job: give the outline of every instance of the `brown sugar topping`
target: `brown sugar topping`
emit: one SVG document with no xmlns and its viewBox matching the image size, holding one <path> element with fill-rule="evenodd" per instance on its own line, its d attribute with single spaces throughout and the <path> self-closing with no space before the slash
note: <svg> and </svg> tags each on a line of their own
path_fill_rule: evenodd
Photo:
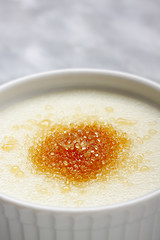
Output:
<svg viewBox="0 0 160 240">
<path fill-rule="evenodd" d="M 129 149 L 130 142 L 125 132 L 118 132 L 112 125 L 103 123 L 95 120 L 94 122 L 72 123 L 68 125 L 58 124 L 53 126 L 41 135 L 40 139 L 35 139 L 33 145 L 29 149 L 29 158 L 32 162 L 36 170 L 49 176 L 57 177 L 74 184 L 79 183 L 88 182 L 95 179 L 103 179 L 118 167 L 119 161 L 123 160 L 122 154 Z"/>
</svg>

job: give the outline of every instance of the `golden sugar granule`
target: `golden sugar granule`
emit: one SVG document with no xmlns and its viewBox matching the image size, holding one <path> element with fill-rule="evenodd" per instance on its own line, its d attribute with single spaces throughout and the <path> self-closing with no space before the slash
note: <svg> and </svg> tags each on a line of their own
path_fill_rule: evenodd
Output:
<svg viewBox="0 0 160 240">
<path fill-rule="evenodd" d="M 24 124 L 20 126 L 22 127 L 22 128 L 26 130 L 32 130 L 32 126 L 25 124 Z"/>
<path fill-rule="evenodd" d="M 97 121 L 92 122 L 78 123 L 70 123 L 69 125 L 57 124 L 46 130 L 45 134 L 43 133 L 37 140 L 36 136 L 33 145 L 29 149 L 28 156 L 36 170 L 47 175 L 59 177 L 64 179 L 68 182 L 73 184 L 85 182 L 99 178 L 103 178 L 111 173 L 119 166 L 116 162 L 120 161 L 120 156 L 128 152 L 131 142 L 127 136 L 126 133 L 117 131 L 112 125 Z"/>
<path fill-rule="evenodd" d="M 36 184 L 35 189 L 36 187 L 37 192 L 43 195 L 45 195 L 49 193 L 48 189 L 44 187 L 40 184 Z"/>
<path fill-rule="evenodd" d="M 30 171 L 31 174 L 35 175 L 37 172 L 35 168 L 32 168 Z"/>
<path fill-rule="evenodd" d="M 136 140 L 138 144 L 143 144 L 144 143 L 142 138 L 141 137 L 137 137 Z"/>
<path fill-rule="evenodd" d="M 16 176 L 17 177 L 24 177 L 24 173 L 18 165 L 12 165 L 14 166 L 10 166 L 10 172 Z"/>
<path fill-rule="evenodd" d="M 47 119 L 51 118 L 55 115 L 53 113 L 49 113 L 44 117 Z"/>
<path fill-rule="evenodd" d="M 157 121 L 154 121 L 147 123 L 151 126 L 153 126 L 157 125 Z"/>
<path fill-rule="evenodd" d="M 104 184 L 102 185 L 100 185 L 100 190 L 104 190 L 105 192 L 106 188 L 106 185 Z"/>
<path fill-rule="evenodd" d="M 150 163 L 152 161 L 148 159 L 144 161 L 146 162 L 144 163 Z"/>
<path fill-rule="evenodd" d="M 4 138 L 4 142 L 1 147 L 2 150 L 8 152 L 12 151 L 13 150 L 17 147 L 18 142 L 14 137 L 10 136 L 11 137 L 6 137 Z"/>
<path fill-rule="evenodd" d="M 86 194 L 86 190 L 84 188 L 80 188 L 79 191 L 81 194 Z"/>
<path fill-rule="evenodd" d="M 16 131 L 19 130 L 20 127 L 18 125 L 14 125 L 13 124 L 12 129 Z"/>
<path fill-rule="evenodd" d="M 40 121 L 38 125 L 40 127 L 43 129 L 49 128 L 51 124 L 51 121 L 48 119 L 43 119 L 45 120 Z"/>
<path fill-rule="evenodd" d="M 115 110 L 111 107 L 106 107 L 105 110 L 107 113 L 111 113 Z"/>
<path fill-rule="evenodd" d="M 153 153 L 152 151 L 148 150 L 144 152 L 146 153 L 145 154 L 149 155 Z"/>
<path fill-rule="evenodd" d="M 27 133 L 24 138 L 25 142 L 24 140 L 25 144 L 25 145 L 29 145 L 31 140 L 31 138 Z"/>
<path fill-rule="evenodd" d="M 151 129 L 147 132 L 151 135 L 153 135 L 157 134 L 157 130 L 153 129 Z"/>
<path fill-rule="evenodd" d="M 62 187 L 61 188 L 61 193 L 67 193 L 71 191 L 71 190 L 70 186 L 64 186 Z"/>
<path fill-rule="evenodd" d="M 45 110 L 49 111 L 53 109 L 53 106 L 51 105 L 46 105 L 45 108 Z"/>
<path fill-rule="evenodd" d="M 136 158 L 135 158 L 139 165 L 139 163 L 142 163 L 144 157 L 142 156 L 144 155 L 137 155 Z"/>
<path fill-rule="evenodd" d="M 119 177 L 119 181 L 120 179 L 122 183 L 127 186 L 131 187 L 135 184 L 133 183 L 132 182 L 127 179 L 129 178 L 126 178 L 122 176 L 123 177 Z"/>
<path fill-rule="evenodd" d="M 143 138 L 143 140 L 150 140 L 151 138 L 151 136 L 149 135 L 145 135 Z"/>
<path fill-rule="evenodd" d="M 27 122 L 29 123 L 27 124 L 36 125 L 37 125 L 37 120 L 33 119 L 29 119 Z"/>
<path fill-rule="evenodd" d="M 108 119 L 110 120 L 109 121 L 113 123 L 114 122 L 117 120 L 113 117 L 112 117 Z"/>
<path fill-rule="evenodd" d="M 84 202 L 83 200 L 76 200 L 75 203 L 76 206 L 79 207 L 83 206 Z"/>
<path fill-rule="evenodd" d="M 133 125 L 137 123 L 137 121 L 135 120 L 131 120 L 123 118 L 118 118 L 116 121 L 116 123 L 123 125 Z"/>
<path fill-rule="evenodd" d="M 134 157 L 136 158 L 132 160 L 130 164 L 132 166 L 130 166 L 132 171 L 137 171 L 138 170 L 138 166 L 141 161 L 141 159 L 138 155 L 137 157 Z"/>
<path fill-rule="evenodd" d="M 145 165 L 141 167 L 140 170 L 141 172 L 145 172 L 151 170 L 149 169 L 151 168 L 146 165 Z"/>
</svg>

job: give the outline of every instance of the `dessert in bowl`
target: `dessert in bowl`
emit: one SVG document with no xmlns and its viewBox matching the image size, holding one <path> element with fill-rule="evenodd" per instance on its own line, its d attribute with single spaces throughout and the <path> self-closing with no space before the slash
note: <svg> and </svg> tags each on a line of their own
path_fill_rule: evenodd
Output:
<svg viewBox="0 0 160 240">
<path fill-rule="evenodd" d="M 160 128 L 159 93 L 160 89 L 159 85 L 147 80 L 127 74 L 115 72 L 98 70 L 64 70 L 40 74 L 14 81 L 1 87 L 0 149 L 1 159 L 0 169 L 1 173 L 0 186 L 1 192 L 0 213 L 0 233 L 3 239 L 41 239 L 45 237 L 49 239 L 113 239 L 158 239 L 159 234 L 158 224 L 160 169 L 159 132 Z"/>
</svg>

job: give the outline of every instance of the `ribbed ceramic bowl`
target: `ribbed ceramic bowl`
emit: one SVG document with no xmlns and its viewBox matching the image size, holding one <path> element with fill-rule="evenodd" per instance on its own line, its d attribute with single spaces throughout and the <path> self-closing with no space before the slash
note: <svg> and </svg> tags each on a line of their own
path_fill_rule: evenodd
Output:
<svg viewBox="0 0 160 240">
<path fill-rule="evenodd" d="M 74 208 L 59 208 L 36 205 L 26 202 L 22 202 L 0 193 L 0 240 L 89 240 L 160 240 L 160 190 L 152 193 L 136 199 L 127 202 L 105 207 L 83 208 L 78 209 Z M 29 96 L 46 92 L 52 89 L 57 90 L 55 89 L 89 87 L 101 89 L 116 89 L 121 91 L 125 91 L 136 94 L 156 103 L 160 105 L 160 85 L 145 79 L 135 76 L 119 72 L 99 70 L 63 70 L 39 74 L 16 80 L 0 87 L 0 107 L 4 107 Z"/>
</svg>

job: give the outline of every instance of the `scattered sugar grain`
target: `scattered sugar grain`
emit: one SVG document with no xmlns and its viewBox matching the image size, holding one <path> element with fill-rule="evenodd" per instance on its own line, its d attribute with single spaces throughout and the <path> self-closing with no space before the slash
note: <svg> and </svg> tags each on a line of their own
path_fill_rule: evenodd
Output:
<svg viewBox="0 0 160 240">
<path fill-rule="evenodd" d="M 118 120 L 117 118 L 115 122 L 118 124 L 122 125 L 126 125 L 131 126 L 136 124 L 137 122 L 137 120 L 133 120 L 122 118 L 118 118 Z"/>
<path fill-rule="evenodd" d="M 151 136 L 149 135 L 145 135 L 143 138 L 144 141 L 150 140 L 151 138 Z"/>
<path fill-rule="evenodd" d="M 153 135 L 157 134 L 157 130 L 153 129 L 149 129 L 148 133 L 152 135 Z"/>
<path fill-rule="evenodd" d="M 107 113 L 111 113 L 115 111 L 114 110 L 112 107 L 106 107 L 105 110 Z"/>
<path fill-rule="evenodd" d="M 45 110 L 49 111 L 53 110 L 53 106 L 51 105 L 46 105 L 45 108 Z"/>
</svg>

